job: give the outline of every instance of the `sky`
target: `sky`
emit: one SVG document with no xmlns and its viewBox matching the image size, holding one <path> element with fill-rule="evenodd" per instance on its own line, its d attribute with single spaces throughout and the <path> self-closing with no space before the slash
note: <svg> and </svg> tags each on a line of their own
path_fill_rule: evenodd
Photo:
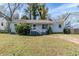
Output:
<svg viewBox="0 0 79 59">
<path fill-rule="evenodd" d="M 79 4 L 79 3 L 46 3 L 46 7 L 48 8 L 48 14 L 50 14 L 52 18 L 56 17 L 69 12 L 79 12 L 79 6 L 78 8 Z M 0 5 L 4 5 L 6 4 L 0 3 Z M 20 12 L 20 13 L 24 13 L 22 12 L 24 11 Z M 23 8 L 23 7 L 22 6 L 22 8 Z"/>
<path fill-rule="evenodd" d="M 63 14 L 69 12 L 79 12 L 79 6 L 78 8 L 79 4 L 77 3 L 46 3 L 46 7 L 48 8 L 48 13 L 51 14 L 51 17 L 55 17 Z"/>
</svg>

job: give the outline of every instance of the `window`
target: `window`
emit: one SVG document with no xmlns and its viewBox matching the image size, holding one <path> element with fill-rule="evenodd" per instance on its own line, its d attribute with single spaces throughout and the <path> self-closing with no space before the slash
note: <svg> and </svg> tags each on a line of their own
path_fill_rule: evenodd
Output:
<svg viewBox="0 0 79 59">
<path fill-rule="evenodd" d="M 42 29 L 46 29 L 47 27 L 47 25 L 43 24 L 42 27 Z"/>
<path fill-rule="evenodd" d="M 59 28 L 61 28 L 61 24 L 59 24 Z"/>
<path fill-rule="evenodd" d="M 34 23 L 33 28 L 34 29 L 36 29 L 36 25 Z"/>
<path fill-rule="evenodd" d="M 1 26 L 3 26 L 3 22 L 2 21 Z"/>
</svg>

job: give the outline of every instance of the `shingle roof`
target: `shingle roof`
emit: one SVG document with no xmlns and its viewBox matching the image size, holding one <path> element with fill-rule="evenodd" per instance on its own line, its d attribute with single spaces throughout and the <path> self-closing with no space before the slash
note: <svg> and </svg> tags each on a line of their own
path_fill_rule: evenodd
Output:
<svg viewBox="0 0 79 59">
<path fill-rule="evenodd" d="M 53 24 L 53 21 L 47 20 L 26 20 L 20 19 L 22 20 L 17 20 L 13 22 L 18 23 L 23 23 L 34 24 Z"/>
</svg>

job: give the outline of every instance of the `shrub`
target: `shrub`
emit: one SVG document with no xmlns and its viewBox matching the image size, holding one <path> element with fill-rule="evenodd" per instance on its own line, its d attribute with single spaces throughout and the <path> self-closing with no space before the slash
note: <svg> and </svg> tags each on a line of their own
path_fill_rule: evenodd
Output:
<svg viewBox="0 0 79 59">
<path fill-rule="evenodd" d="M 66 34 L 70 34 L 70 29 L 65 29 L 62 31 Z"/>
<path fill-rule="evenodd" d="M 50 26 L 47 30 L 47 34 L 52 34 L 53 33 L 51 28 Z"/>
<path fill-rule="evenodd" d="M 16 32 L 21 35 L 30 35 L 30 33 L 31 25 L 27 24 L 20 24 L 16 26 Z"/>
</svg>

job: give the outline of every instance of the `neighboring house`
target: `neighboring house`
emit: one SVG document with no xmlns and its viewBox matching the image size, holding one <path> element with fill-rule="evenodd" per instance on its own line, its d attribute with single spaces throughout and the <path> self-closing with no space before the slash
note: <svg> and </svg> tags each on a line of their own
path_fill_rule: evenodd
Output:
<svg viewBox="0 0 79 59">
<path fill-rule="evenodd" d="M 73 24 L 72 24 L 70 29 L 71 31 L 71 33 L 79 33 L 79 23 L 75 23 Z"/>
<path fill-rule="evenodd" d="M 4 17 L 0 17 L 0 32 L 5 32 L 7 28 L 7 21 Z"/>
</svg>

